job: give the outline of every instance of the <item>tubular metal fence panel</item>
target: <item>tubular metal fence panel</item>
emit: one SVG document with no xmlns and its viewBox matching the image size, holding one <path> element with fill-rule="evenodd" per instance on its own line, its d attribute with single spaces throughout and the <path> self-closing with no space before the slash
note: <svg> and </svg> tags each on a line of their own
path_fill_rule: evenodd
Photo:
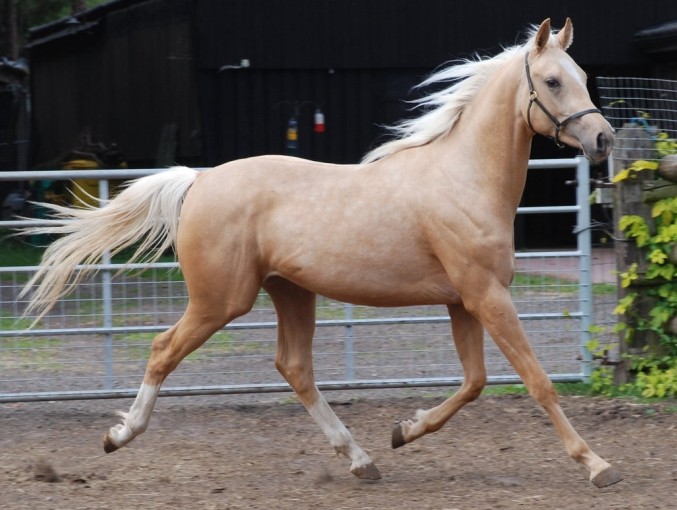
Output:
<svg viewBox="0 0 677 510">
<path fill-rule="evenodd" d="M 30 330 L 31 318 L 21 316 L 27 302 L 16 297 L 36 267 L 0 267 L 0 402 L 124 397 L 135 395 L 143 375 L 153 336 L 178 321 L 187 303 L 187 292 L 176 262 L 124 266 L 105 262 L 97 266 L 100 272 L 83 280 L 69 296 L 59 301 L 53 310 Z M 373 308 L 349 305 L 319 297 L 317 311 L 317 329 L 314 344 L 315 374 L 321 389 L 458 385 L 462 380 L 462 369 L 453 345 L 446 307 Z M 554 381 L 581 381 L 589 375 L 592 361 L 585 345 L 589 339 L 593 305 L 589 205 L 589 166 L 584 158 L 530 161 L 531 171 L 546 171 L 551 168 L 571 168 L 577 175 L 577 203 L 569 206 L 520 208 L 518 214 L 541 214 L 576 213 L 578 247 L 574 250 L 516 253 L 517 274 L 511 292 L 535 351 Z M 218 332 L 202 347 L 188 356 L 166 382 L 162 394 L 169 395 L 288 391 L 288 386 L 274 368 L 276 316 L 270 299 L 262 292 L 252 311 Z M 100 198 L 108 197 L 108 179 L 128 179 L 152 173 L 158 170 L 98 171 L 0 172 L 0 179 L 14 181 L 48 179 L 100 179 Z M 517 376 L 487 336 L 485 352 L 490 384 L 519 382 Z M 21 220 L 0 222 L 0 228 L 22 226 Z"/>
</svg>

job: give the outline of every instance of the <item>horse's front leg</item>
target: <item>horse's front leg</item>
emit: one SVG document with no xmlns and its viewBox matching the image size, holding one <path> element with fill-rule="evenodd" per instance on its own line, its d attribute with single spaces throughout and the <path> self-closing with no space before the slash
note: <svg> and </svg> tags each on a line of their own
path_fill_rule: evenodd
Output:
<svg viewBox="0 0 677 510">
<path fill-rule="evenodd" d="M 623 478 L 610 464 L 595 454 L 578 434 L 561 409 L 558 396 L 555 389 L 535 355 L 521 324 L 508 290 L 496 281 L 487 286 L 486 292 L 476 293 L 478 297 L 473 303 L 466 302 L 466 306 L 482 323 L 523 381 L 531 396 L 540 403 L 551 419 L 570 456 L 578 462 L 586 466 L 590 472 L 590 480 L 599 488 L 619 482 Z"/>
<path fill-rule="evenodd" d="M 459 358 L 462 364 L 464 373 L 464 380 L 462 385 L 456 393 L 439 405 L 429 410 L 419 410 L 416 414 L 415 418 L 403 421 L 394 427 L 392 435 L 392 447 L 396 448 L 411 442 L 424 435 L 438 430 L 459 410 L 466 404 L 478 398 L 486 382 L 486 375 L 483 351 L 483 328 L 479 321 L 465 310 L 464 305 L 453 305 L 448 307 L 451 316 L 453 336 Z"/>
</svg>

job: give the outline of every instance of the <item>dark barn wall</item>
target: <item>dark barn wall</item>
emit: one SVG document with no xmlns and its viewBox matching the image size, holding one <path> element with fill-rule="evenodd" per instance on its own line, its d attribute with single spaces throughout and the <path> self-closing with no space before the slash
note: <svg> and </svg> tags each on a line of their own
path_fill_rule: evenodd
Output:
<svg viewBox="0 0 677 510">
<path fill-rule="evenodd" d="M 283 151 L 284 130 L 291 110 L 283 102 L 310 101 L 322 107 L 327 119 L 327 134 L 317 136 L 311 130 L 313 107 L 305 106 L 301 113 L 300 152 L 301 156 L 339 162 L 356 162 L 384 132 L 378 125 L 391 123 L 409 114 L 403 100 L 413 98 L 410 88 L 435 67 L 451 59 L 470 56 L 475 52 L 494 54 L 502 46 L 518 42 L 529 25 L 551 16 L 555 27 L 561 26 L 566 16 L 574 18 L 575 43 L 570 52 L 590 74 L 640 74 L 648 72 L 647 61 L 633 45 L 633 34 L 643 27 L 677 14 L 677 4 L 652 0 L 631 6 L 614 0 L 588 2 L 553 0 L 502 2 L 483 0 L 467 3 L 444 0 L 326 0 L 319 4 L 313 0 L 284 1 L 280 0 L 202 0 L 196 3 L 196 49 L 203 120 L 206 163 L 210 165 L 247 155 Z M 572 153 L 555 151 L 551 144 L 536 142 L 534 157 L 565 156 Z M 244 69 L 231 68 L 218 72 L 224 66 L 236 66 L 245 58 L 252 66 Z"/>
<path fill-rule="evenodd" d="M 570 52 L 590 74 L 648 74 L 649 63 L 635 47 L 632 36 L 640 29 L 677 17 L 677 3 L 654 0 L 636 3 L 601 0 L 586 2 L 570 0 L 476 1 L 471 3 L 441 0 L 240 0 L 117 0 L 81 18 L 94 25 L 67 37 L 72 28 L 66 25 L 33 31 L 31 52 L 34 108 L 34 162 L 46 161 L 72 147 L 82 129 L 89 126 L 96 139 L 117 142 L 132 163 L 153 164 L 163 124 L 179 124 L 178 162 L 206 165 L 255 154 L 283 151 L 284 130 L 291 112 L 288 101 L 310 101 L 324 110 L 328 131 L 321 136 L 311 132 L 313 105 L 302 106 L 300 120 L 300 152 L 302 156 L 339 162 L 355 162 L 383 133 L 378 124 L 390 123 L 408 114 L 402 99 L 413 98 L 409 88 L 442 62 L 479 52 L 493 53 L 517 41 L 529 25 L 550 16 L 558 27 L 569 14 L 575 21 L 575 43 Z M 553 151 L 549 144 L 536 144 L 535 157 L 547 156 Z M 239 63 L 249 58 L 251 68 L 218 70 Z"/>
<path fill-rule="evenodd" d="M 197 82 L 194 69 L 190 4 L 182 0 L 155 0 L 142 3 L 126 3 L 125 7 L 111 12 L 96 21 L 96 25 L 70 36 L 64 36 L 41 43 L 37 40 L 31 50 L 35 163 L 47 162 L 76 146 L 82 129 L 89 128 L 95 141 L 116 142 L 125 157 L 137 166 L 153 165 L 163 125 L 175 122 L 178 126 L 178 159 L 198 163 L 201 152 L 199 134 L 200 130 L 197 100 Z"/>
<path fill-rule="evenodd" d="M 284 152 L 284 135 L 294 101 L 301 102 L 299 124 L 299 156 L 341 163 L 356 163 L 369 148 L 383 139 L 382 127 L 410 114 L 403 100 L 416 98 L 411 88 L 437 66 L 450 60 L 478 53 L 495 54 L 504 46 L 518 43 L 529 26 L 551 16 L 554 27 L 561 27 L 567 15 L 574 20 L 575 41 L 570 54 L 590 75 L 591 94 L 595 100 L 594 77 L 598 75 L 651 75 L 653 62 L 637 48 L 633 35 L 640 30 L 677 17 L 677 2 L 650 0 L 639 2 L 559 0 L 477 1 L 425 0 L 156 0 L 117 0 L 91 14 L 92 27 L 67 37 L 68 27 L 58 27 L 62 36 L 48 39 L 54 28 L 38 30 L 33 34 L 32 64 L 36 161 L 45 161 L 73 147 L 82 128 L 90 126 L 95 139 L 117 142 L 133 166 L 153 165 L 163 125 L 173 122 L 179 125 L 178 163 L 205 167 L 252 155 Z M 571 203 L 574 191 L 563 182 L 572 178 L 569 171 L 530 175 L 522 205 Z M 531 242 L 560 245 L 572 242 L 570 216 L 548 217 L 533 215 L 519 220 L 518 231 L 530 231 Z M 568 157 L 577 151 L 556 149 L 550 141 L 536 137 L 532 157 Z M 316 105 L 326 114 L 326 133 L 318 134 L 311 130 Z M 244 58 L 250 67 L 238 68 Z"/>
<path fill-rule="evenodd" d="M 206 162 L 210 165 L 249 155 L 283 151 L 284 130 L 291 111 L 280 102 L 306 99 L 318 104 L 326 114 L 327 132 L 318 136 L 311 131 L 312 107 L 302 109 L 299 154 L 304 157 L 342 163 L 353 163 L 384 136 L 380 125 L 388 125 L 409 114 L 403 100 L 415 97 L 410 89 L 435 67 L 451 59 L 470 56 L 475 52 L 494 54 L 504 46 L 519 42 L 528 26 L 551 16 L 554 27 L 561 27 L 567 15 L 574 19 L 575 41 L 570 53 L 590 75 L 591 94 L 595 100 L 594 75 L 646 74 L 650 72 L 647 60 L 634 45 L 633 35 L 643 27 L 677 16 L 677 3 L 651 1 L 631 5 L 616 0 L 578 1 L 509 1 L 480 0 L 470 3 L 441 0 L 406 1 L 325 0 L 320 7 L 312 0 L 281 1 L 205 0 L 198 3 L 196 26 L 200 27 L 196 41 L 200 76 Z M 573 214 L 519 216 L 517 222 L 516 241 L 520 247 L 562 246 L 576 243 L 571 229 L 576 220 Z M 574 204 L 575 188 L 564 183 L 575 178 L 574 170 L 530 171 L 522 206 Z M 531 156 L 538 158 L 576 156 L 577 150 L 555 148 L 551 141 L 537 136 Z M 222 66 L 237 64 L 243 59 L 249 59 L 251 68 L 218 71 Z"/>
<path fill-rule="evenodd" d="M 404 112 L 400 101 L 414 84 L 414 80 L 405 80 L 408 86 L 398 88 L 396 96 L 388 97 L 388 79 L 395 73 L 391 71 L 362 69 L 340 69 L 306 69 L 290 70 L 268 69 L 243 69 L 218 72 L 201 71 L 200 76 L 200 87 L 205 143 L 205 159 L 209 165 L 252 155 L 286 152 L 284 145 L 288 120 L 298 111 L 299 130 L 298 155 L 311 159 L 341 163 L 356 163 L 383 131 L 379 125 L 392 123 L 401 118 Z M 314 112 L 318 108 L 325 114 L 326 132 L 320 134 L 313 132 Z"/>
</svg>

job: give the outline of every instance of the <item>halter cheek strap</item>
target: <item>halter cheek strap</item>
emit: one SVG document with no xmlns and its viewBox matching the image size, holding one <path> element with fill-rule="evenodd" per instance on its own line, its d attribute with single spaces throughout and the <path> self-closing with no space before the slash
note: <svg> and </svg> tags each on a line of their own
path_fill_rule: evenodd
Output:
<svg viewBox="0 0 677 510">
<path fill-rule="evenodd" d="M 531 109 L 533 104 L 537 105 L 549 119 L 553 122 L 556 127 L 554 139 L 557 146 L 561 148 L 566 146 L 560 142 L 559 137 L 560 132 L 568 124 L 572 121 L 588 114 L 597 113 L 602 114 L 601 110 L 594 108 L 581 111 L 573 114 L 567 117 L 561 122 L 552 114 L 540 100 L 536 91 L 531 77 L 528 59 L 528 51 L 525 55 L 525 66 L 526 74 L 529 90 L 529 103 L 527 111 L 527 122 L 529 127 L 533 133 L 537 133 L 533 127 L 531 121 Z"/>
</svg>

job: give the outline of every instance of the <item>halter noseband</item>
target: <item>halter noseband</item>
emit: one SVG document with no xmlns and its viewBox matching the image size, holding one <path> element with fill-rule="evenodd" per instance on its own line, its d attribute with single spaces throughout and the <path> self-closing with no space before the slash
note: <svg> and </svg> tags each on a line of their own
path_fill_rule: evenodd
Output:
<svg viewBox="0 0 677 510">
<path fill-rule="evenodd" d="M 529 88 L 529 105 L 527 111 L 527 120 L 529 128 L 536 134 L 537 133 L 532 126 L 530 113 L 532 105 L 535 103 L 556 126 L 554 140 L 557 146 L 561 148 L 566 146 L 559 141 L 559 136 L 560 132 L 568 123 L 585 115 L 595 113 L 602 114 L 601 110 L 595 108 L 587 109 L 571 115 L 560 122 L 546 107 L 539 99 L 534 87 L 530 72 L 529 62 L 528 61 L 529 53 L 525 53 L 525 67 L 527 80 Z"/>
</svg>

